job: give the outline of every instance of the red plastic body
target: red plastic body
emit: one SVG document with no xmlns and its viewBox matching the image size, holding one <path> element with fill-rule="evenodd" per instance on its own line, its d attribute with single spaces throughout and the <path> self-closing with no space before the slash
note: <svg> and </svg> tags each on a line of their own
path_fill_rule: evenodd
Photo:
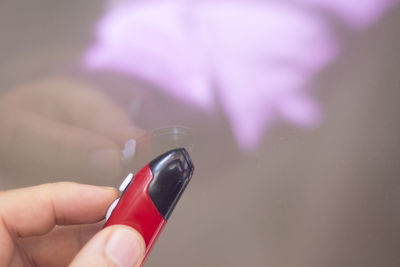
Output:
<svg viewBox="0 0 400 267">
<path fill-rule="evenodd" d="M 149 165 L 147 165 L 138 172 L 132 182 L 125 191 L 118 204 L 115 208 L 107 222 L 105 227 L 118 224 L 127 225 L 132 227 L 142 234 L 143 237 L 146 244 L 146 248 L 145 257 L 143 261 L 144 262 L 166 223 L 166 222 L 153 203 L 148 193 L 148 187 L 154 177 Z"/>
</svg>

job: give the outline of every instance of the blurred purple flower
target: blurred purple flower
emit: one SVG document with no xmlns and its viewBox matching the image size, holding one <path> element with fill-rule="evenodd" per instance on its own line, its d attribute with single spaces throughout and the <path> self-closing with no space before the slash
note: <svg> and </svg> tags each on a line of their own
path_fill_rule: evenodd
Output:
<svg viewBox="0 0 400 267">
<path fill-rule="evenodd" d="M 350 0 L 294 0 L 290 2 L 281 1 L 233 0 L 194 0 L 190 1 L 166 0 L 140 1 L 117 1 L 98 24 L 97 42 L 85 55 L 85 65 L 91 68 L 108 68 L 136 76 L 151 82 L 175 97 L 204 109 L 213 110 L 216 103 L 216 95 L 228 117 L 238 144 L 244 149 L 250 150 L 256 147 L 265 131 L 277 119 L 283 119 L 301 126 L 311 126 L 318 121 L 320 114 L 318 104 L 309 94 L 305 88 L 305 83 L 338 55 L 339 47 L 328 23 L 323 16 L 298 8 L 300 4 L 310 8 L 318 8 L 342 17 L 349 26 L 357 29 L 377 18 L 390 1 L 383 0 L 365 0 L 357 4 Z"/>
</svg>

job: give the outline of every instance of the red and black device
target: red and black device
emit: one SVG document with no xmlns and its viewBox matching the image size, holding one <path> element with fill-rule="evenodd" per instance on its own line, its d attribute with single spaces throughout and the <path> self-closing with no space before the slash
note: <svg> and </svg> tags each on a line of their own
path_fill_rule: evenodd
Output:
<svg viewBox="0 0 400 267">
<path fill-rule="evenodd" d="M 121 185 L 120 190 L 123 191 L 120 198 L 115 201 L 110 207 L 107 221 L 105 227 L 118 224 L 130 226 L 134 228 L 141 233 L 146 244 L 145 256 L 143 262 L 145 261 L 152 248 L 191 178 L 194 170 L 194 166 L 187 151 L 183 148 L 179 148 L 167 152 L 157 157 L 139 171 L 134 177 L 131 173 Z"/>
</svg>

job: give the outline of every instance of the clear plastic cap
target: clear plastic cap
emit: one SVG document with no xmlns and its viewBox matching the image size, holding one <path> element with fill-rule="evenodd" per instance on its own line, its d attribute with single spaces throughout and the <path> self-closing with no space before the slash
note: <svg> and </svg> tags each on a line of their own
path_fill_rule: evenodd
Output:
<svg viewBox="0 0 400 267">
<path fill-rule="evenodd" d="M 174 126 L 170 127 L 166 127 L 154 130 L 147 133 L 135 141 L 131 140 L 126 143 L 125 148 L 123 152 L 124 156 L 124 173 L 136 172 L 138 171 L 153 159 L 167 151 L 178 148 L 185 148 L 189 153 L 192 152 L 194 145 L 194 140 L 192 132 L 189 128 L 180 126 Z"/>
</svg>

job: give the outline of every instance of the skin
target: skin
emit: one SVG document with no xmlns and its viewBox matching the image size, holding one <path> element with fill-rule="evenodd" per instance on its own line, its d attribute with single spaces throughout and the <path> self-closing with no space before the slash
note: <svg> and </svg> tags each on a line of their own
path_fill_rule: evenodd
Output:
<svg viewBox="0 0 400 267">
<path fill-rule="evenodd" d="M 59 180 L 68 180 L 80 177 L 86 177 L 95 183 L 109 181 L 113 179 L 120 179 L 120 174 L 122 170 L 121 152 L 126 140 L 139 138 L 144 132 L 136 127 L 125 112 L 108 97 L 89 85 L 80 82 L 58 77 L 18 86 L 1 95 L 0 96 L 0 170 L 7 173 L 6 177 L 23 177 L 27 175 L 33 180 L 47 182 L 42 177 L 55 177 Z"/>
<path fill-rule="evenodd" d="M 119 195 L 117 189 L 63 182 L 1 192 L 0 197 L 0 251 L 0 266 L 66 266 L 76 257 L 76 261 L 70 266 L 117 266 L 105 256 L 100 257 L 90 253 L 90 247 L 86 249 L 88 257 L 85 256 L 85 244 L 102 228 L 105 212 L 109 206 Z M 94 238 L 107 240 L 116 228 L 128 228 L 123 226 L 110 227 L 99 232 Z M 143 240 L 134 229 L 128 229 L 140 237 L 141 246 L 144 248 Z M 94 261 L 91 265 L 87 259 Z M 81 254 L 79 253 L 83 247 Z"/>
<path fill-rule="evenodd" d="M 122 168 L 122 149 L 126 141 L 140 136 L 144 133 L 132 124 L 128 115 L 105 95 L 86 84 L 59 77 L 15 87 L 0 95 L 0 163 L 1 179 L 8 180 L 15 184 L 14 179 L 23 183 L 46 181 L 53 177 L 50 181 L 81 178 L 97 183 L 119 179 Z M 117 189 L 62 182 L 0 192 L 0 266 L 97 266 L 120 266 L 117 258 L 105 253 L 112 250 L 108 243 L 119 244 L 120 239 L 111 239 L 116 236 L 125 237 L 124 250 L 118 251 L 125 259 L 119 261 L 124 266 L 139 266 L 145 246 L 142 237 L 134 229 L 124 226 L 112 226 L 102 230 L 104 216 L 109 206 L 119 195 Z"/>
</svg>

